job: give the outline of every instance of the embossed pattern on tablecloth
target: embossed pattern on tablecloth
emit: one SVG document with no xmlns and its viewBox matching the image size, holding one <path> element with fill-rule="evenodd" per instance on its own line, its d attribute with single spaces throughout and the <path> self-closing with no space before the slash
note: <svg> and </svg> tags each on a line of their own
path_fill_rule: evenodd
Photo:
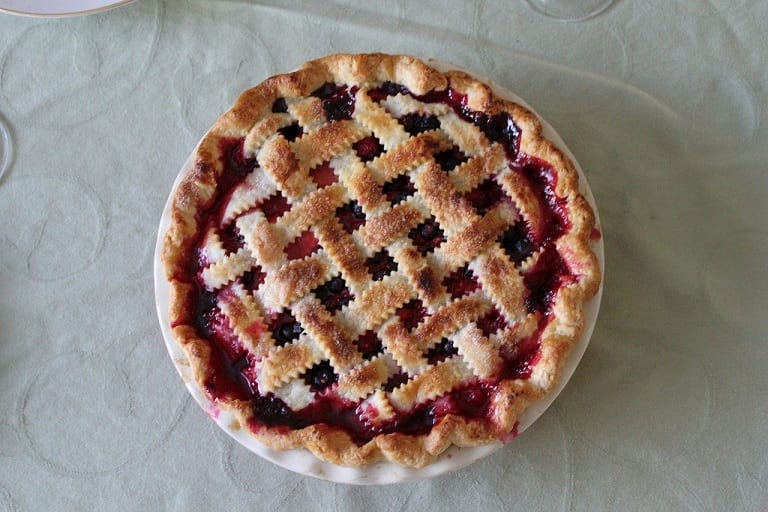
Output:
<svg viewBox="0 0 768 512">
<path fill-rule="evenodd" d="M 768 403 L 763 396 L 768 383 L 768 151 L 765 4 L 743 0 L 680 3 L 619 1 L 596 17 L 567 24 L 534 13 L 521 1 L 373 2 L 181 1 L 140 0 L 115 10 L 81 18 L 49 20 L 0 15 L 0 112 L 15 141 L 12 166 L 0 179 L 0 411 L 0 510 L 359 510 L 768 510 Z M 167 355 L 155 314 L 152 273 L 156 228 L 172 182 L 197 140 L 243 89 L 276 72 L 289 71 L 310 58 L 341 51 L 387 51 L 442 59 L 489 77 L 525 98 L 564 138 L 586 172 L 600 209 L 607 261 L 603 304 L 592 342 L 573 379 L 549 411 L 518 439 L 479 463 L 432 480 L 384 487 L 343 486 L 297 475 L 261 460 L 231 440 L 192 402 Z"/>
</svg>

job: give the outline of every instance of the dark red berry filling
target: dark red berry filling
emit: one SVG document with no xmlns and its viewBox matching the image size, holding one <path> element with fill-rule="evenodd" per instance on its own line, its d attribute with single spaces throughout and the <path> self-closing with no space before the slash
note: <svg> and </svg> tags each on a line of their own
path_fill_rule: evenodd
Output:
<svg viewBox="0 0 768 512">
<path fill-rule="evenodd" d="M 420 299 L 414 299 L 397 309 L 396 314 L 399 318 L 402 325 L 409 331 L 418 325 L 427 315 L 427 311 Z"/>
<path fill-rule="evenodd" d="M 364 162 L 372 160 L 383 152 L 384 148 L 383 146 L 375 136 L 368 136 L 353 144 L 353 148 L 356 152 L 359 158 Z"/>
<path fill-rule="evenodd" d="M 287 103 L 285 99 L 286 98 L 278 98 L 273 104 L 272 108 L 272 112 L 275 113 L 286 113 L 288 110 Z"/>
<path fill-rule="evenodd" d="M 354 112 L 355 102 L 355 98 L 358 88 L 356 85 L 349 89 L 346 85 L 337 86 L 331 83 L 326 83 L 311 94 L 311 95 L 322 99 L 323 107 L 326 113 L 326 117 L 330 121 L 351 119 Z"/>
<path fill-rule="evenodd" d="M 452 149 L 440 152 L 434 155 L 435 162 L 447 173 L 468 160 L 468 157 L 461 152 L 458 148 L 452 148 Z"/>
<path fill-rule="evenodd" d="M 400 118 L 400 122 L 408 133 L 413 136 L 423 132 L 440 128 L 440 121 L 436 116 L 424 113 L 409 113 Z"/>
<path fill-rule="evenodd" d="M 479 216 L 485 215 L 489 210 L 506 197 L 502 189 L 494 179 L 488 179 L 472 190 L 464 195 L 465 199 L 474 207 Z"/>
<path fill-rule="evenodd" d="M 425 356 L 431 366 L 450 357 L 458 353 L 458 349 L 454 345 L 452 341 L 444 337 L 440 342 L 428 350 L 425 354 Z"/>
<path fill-rule="evenodd" d="M 334 313 L 350 302 L 355 297 L 347 286 L 345 281 L 341 276 L 337 276 L 312 291 L 330 313 Z"/>
<path fill-rule="evenodd" d="M 407 373 L 400 368 L 399 371 L 391 376 L 387 381 L 383 387 L 384 391 L 391 391 L 397 388 L 408 381 L 409 377 Z"/>
<path fill-rule="evenodd" d="M 488 337 L 506 326 L 506 322 L 503 316 L 495 306 L 486 315 L 479 319 L 476 323 L 481 330 L 484 336 Z"/>
<path fill-rule="evenodd" d="M 310 170 L 309 176 L 316 184 L 320 188 L 339 182 L 339 179 L 329 162 L 325 162 Z"/>
<path fill-rule="evenodd" d="M 434 217 L 431 217 L 410 231 L 408 236 L 413 242 L 415 246 L 423 255 L 434 250 L 442 244 L 443 240 L 443 232 Z"/>
<path fill-rule="evenodd" d="M 526 225 L 521 221 L 514 225 L 502 234 L 498 241 L 506 253 L 515 264 L 518 265 L 530 257 L 535 252 L 535 246 L 530 237 Z"/>
<path fill-rule="evenodd" d="M 339 220 L 346 231 L 351 234 L 366 222 L 366 216 L 360 205 L 355 201 L 346 204 L 336 210 L 336 216 Z"/>
<path fill-rule="evenodd" d="M 383 347 L 382 342 L 374 331 L 369 330 L 358 337 L 358 338 L 355 342 L 364 359 L 368 360 L 383 352 Z"/>
<path fill-rule="evenodd" d="M 299 235 L 296 239 L 285 247 L 285 253 L 289 260 L 300 259 L 310 255 L 320 249 L 319 241 L 312 232 L 308 230 Z"/>
<path fill-rule="evenodd" d="M 368 93 L 369 97 L 374 101 L 379 102 L 385 99 L 389 96 L 395 96 L 398 94 L 409 94 L 410 92 L 407 88 L 402 85 L 388 81 L 384 81 L 379 87 L 369 90 Z"/>
<path fill-rule="evenodd" d="M 278 191 L 277 191 L 261 203 L 260 208 L 268 221 L 268 222 L 273 223 L 291 208 L 287 199 Z"/>
<path fill-rule="evenodd" d="M 513 169 L 526 179 L 534 193 L 540 205 L 541 219 L 537 226 L 531 226 L 531 233 L 534 241 L 541 245 L 559 238 L 570 226 L 566 213 L 567 207 L 567 199 L 558 197 L 555 192 L 557 184 L 556 174 L 549 164 L 537 158 L 525 156 L 516 162 Z"/>
<path fill-rule="evenodd" d="M 414 194 L 415 188 L 409 177 L 404 174 L 384 184 L 382 188 L 382 192 L 391 204 L 395 205 L 405 200 Z"/>
<path fill-rule="evenodd" d="M 272 318 L 267 328 L 271 333 L 276 345 L 283 346 L 297 339 L 303 331 L 302 326 L 289 311 L 285 310 Z"/>
<path fill-rule="evenodd" d="M 234 253 L 244 246 L 244 238 L 234 224 L 231 224 L 219 232 L 219 238 L 223 247 L 227 253 Z"/>
<path fill-rule="evenodd" d="M 385 249 L 383 249 L 374 255 L 366 261 L 366 266 L 374 281 L 379 281 L 397 269 L 397 264 Z"/>
<path fill-rule="evenodd" d="M 465 265 L 465 266 L 456 270 L 450 274 L 443 280 L 443 284 L 451 298 L 454 299 L 470 294 L 480 288 L 480 285 L 472 271 Z"/>
<path fill-rule="evenodd" d="M 246 272 L 240 277 L 241 284 L 248 290 L 252 292 L 258 290 L 259 286 L 265 281 L 266 275 L 259 266 L 257 266 Z"/>
<path fill-rule="evenodd" d="M 244 139 L 232 139 L 230 140 L 225 140 L 221 142 L 221 149 L 225 159 L 225 166 L 227 171 L 220 179 L 220 186 L 228 190 L 240 181 L 257 167 L 257 162 L 255 158 L 245 158 L 243 150 Z"/>
<path fill-rule="evenodd" d="M 300 125 L 299 126 L 298 122 L 292 124 L 278 130 L 278 132 L 282 134 L 288 142 L 292 142 L 296 139 L 302 136 L 304 132 Z"/>
<path fill-rule="evenodd" d="M 303 376 L 305 383 L 309 386 L 311 391 L 318 392 L 334 384 L 338 381 L 338 375 L 334 372 L 333 368 L 328 360 L 325 360 L 311 367 Z"/>
<path fill-rule="evenodd" d="M 538 258 L 534 266 L 526 271 L 524 278 L 524 283 L 530 294 L 525 299 L 526 306 L 529 312 L 545 312 L 549 310 L 560 287 L 573 279 L 559 253 L 553 245 L 548 245 Z"/>
<path fill-rule="evenodd" d="M 294 413 L 283 401 L 270 393 L 265 396 L 256 395 L 252 400 L 252 409 L 255 415 L 262 424 L 269 426 L 290 425 L 294 423 Z"/>
</svg>

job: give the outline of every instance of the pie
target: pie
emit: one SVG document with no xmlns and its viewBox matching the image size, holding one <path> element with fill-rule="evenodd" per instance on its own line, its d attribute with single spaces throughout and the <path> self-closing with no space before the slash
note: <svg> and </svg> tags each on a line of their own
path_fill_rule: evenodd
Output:
<svg viewBox="0 0 768 512">
<path fill-rule="evenodd" d="M 307 63 L 294 72 L 275 76 L 244 92 L 203 138 L 172 199 L 170 227 L 163 240 L 163 264 L 170 287 L 170 328 L 189 360 L 198 385 L 215 404 L 232 412 L 241 426 L 267 446 L 280 450 L 304 447 L 323 460 L 346 466 L 362 466 L 382 460 L 413 467 L 426 466 L 451 445 L 472 446 L 515 437 L 518 416 L 532 403 L 553 390 L 564 362 L 584 329 L 584 303 L 597 293 L 601 277 L 593 245 L 600 236 L 593 211 L 579 189 L 578 171 L 562 152 L 542 135 L 541 121 L 526 108 L 496 96 L 489 86 L 461 71 L 442 72 L 409 55 L 332 55 Z"/>
</svg>

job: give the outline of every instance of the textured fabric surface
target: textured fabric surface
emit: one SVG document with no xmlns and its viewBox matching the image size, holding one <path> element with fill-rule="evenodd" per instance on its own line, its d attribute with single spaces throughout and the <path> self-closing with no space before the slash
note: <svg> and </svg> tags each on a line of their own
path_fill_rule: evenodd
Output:
<svg viewBox="0 0 768 512">
<path fill-rule="evenodd" d="M 420 2 L 138 1 L 115 10 L 81 18 L 46 20 L 0 14 L 0 113 L 14 136 L 14 161 L 0 181 L 0 487 L 0 510 L 271 510 L 603 510 L 768 510 L 768 314 L 768 144 L 768 78 L 764 29 L 768 5 L 755 1 L 666 2 L 621 0 L 592 19 L 564 24 L 530 10 L 523 0 Z M 598 203 L 605 241 L 606 271 L 602 310 L 589 348 L 569 385 L 548 412 L 519 438 L 487 458 L 460 471 L 425 481 L 381 487 L 357 487 L 328 483 L 284 470 L 251 454 L 224 434 L 189 397 L 164 347 L 155 311 L 152 272 L 157 226 L 172 183 L 197 140 L 245 87 L 329 52 L 381 51 L 439 58 L 491 78 L 520 95 L 556 128 L 582 165 Z"/>
</svg>

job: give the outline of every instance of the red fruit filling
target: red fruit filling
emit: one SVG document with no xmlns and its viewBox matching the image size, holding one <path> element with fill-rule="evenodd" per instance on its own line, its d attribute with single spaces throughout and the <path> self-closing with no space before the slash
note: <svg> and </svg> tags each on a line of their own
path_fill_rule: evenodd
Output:
<svg viewBox="0 0 768 512">
<path fill-rule="evenodd" d="M 368 136 L 353 144 L 353 148 L 361 160 L 365 162 L 372 160 L 377 156 L 381 154 L 384 148 L 375 136 Z"/>
<path fill-rule="evenodd" d="M 273 223 L 291 208 L 287 200 L 279 191 L 266 199 L 261 203 L 260 208 L 267 219 L 269 223 Z"/>
<path fill-rule="evenodd" d="M 449 275 L 442 282 L 452 299 L 460 298 L 473 292 L 481 287 L 473 273 L 467 266 L 458 269 Z"/>
<path fill-rule="evenodd" d="M 287 141 L 292 142 L 296 139 L 302 136 L 304 132 L 300 125 L 297 122 L 290 125 L 280 129 L 277 131 L 284 136 Z"/>
<path fill-rule="evenodd" d="M 266 273 L 262 272 L 261 267 L 257 266 L 250 270 L 246 272 L 240 277 L 240 281 L 243 286 L 248 290 L 252 292 L 258 290 L 259 286 L 263 283 L 266 277 Z"/>
<path fill-rule="evenodd" d="M 506 197 L 502 189 L 494 179 L 488 179 L 464 196 L 467 200 L 475 209 L 480 216 L 484 215 L 494 206 L 504 198 Z"/>
<path fill-rule="evenodd" d="M 436 162 L 444 171 L 448 172 L 452 170 L 456 167 L 467 161 L 468 157 L 461 152 L 457 147 L 449 150 L 443 151 L 435 154 L 434 158 Z"/>
<path fill-rule="evenodd" d="M 334 371 L 328 359 L 315 365 L 305 372 L 303 377 L 305 382 L 313 392 L 317 392 L 329 387 L 338 381 L 338 376 Z"/>
<path fill-rule="evenodd" d="M 355 297 L 347 286 L 343 278 L 339 276 L 337 276 L 312 291 L 315 295 L 330 313 L 334 313 L 350 302 Z"/>
<path fill-rule="evenodd" d="M 420 300 L 414 299 L 397 309 L 396 314 L 399 318 L 402 325 L 409 331 L 418 325 L 427 315 L 427 311 Z"/>
<path fill-rule="evenodd" d="M 322 99 L 323 107 L 326 113 L 326 117 L 330 121 L 351 119 L 354 112 L 355 102 L 355 98 L 358 88 L 357 86 L 350 88 L 344 85 L 340 86 L 330 83 L 326 83 L 311 94 L 311 95 Z"/>
<path fill-rule="evenodd" d="M 325 162 L 310 170 L 310 177 L 317 185 L 320 188 L 330 185 L 339 181 L 338 177 L 335 173 L 329 162 Z"/>
<path fill-rule="evenodd" d="M 477 321 L 476 324 L 481 330 L 484 336 L 489 337 L 490 335 L 495 333 L 502 328 L 506 326 L 506 321 L 503 316 L 496 307 L 492 307 L 491 311 Z"/>
<path fill-rule="evenodd" d="M 336 215 L 345 230 L 346 231 L 351 234 L 361 226 L 365 224 L 366 218 L 365 214 L 360 205 L 355 201 L 346 204 L 336 210 Z"/>
<path fill-rule="evenodd" d="M 399 176 L 391 181 L 383 185 L 382 191 L 388 201 L 390 201 L 393 206 L 403 201 L 414 194 L 415 188 L 409 177 L 405 174 Z"/>
<path fill-rule="evenodd" d="M 382 250 L 370 258 L 366 262 L 366 266 L 374 281 L 379 281 L 397 269 L 397 264 L 394 260 L 388 253 L 386 250 Z"/>
<path fill-rule="evenodd" d="M 409 113 L 400 118 L 400 122 L 408 133 L 413 136 L 423 132 L 440 128 L 440 121 L 436 116 L 428 114 L 416 113 Z"/>
<path fill-rule="evenodd" d="M 382 343 L 374 331 L 369 330 L 362 334 L 355 342 L 364 359 L 370 359 L 379 354 L 382 353 L 383 349 Z"/>
<path fill-rule="evenodd" d="M 535 246 L 528 234 L 525 224 L 522 222 L 518 222 L 502 234 L 498 241 L 506 253 L 514 263 L 518 265 L 531 256 L 535 250 Z"/>
<path fill-rule="evenodd" d="M 440 342 L 428 350 L 425 354 L 425 356 L 430 364 L 433 365 L 450 357 L 458 353 L 458 349 L 454 345 L 452 341 L 444 337 Z"/>
<path fill-rule="evenodd" d="M 285 250 L 284 250 L 289 260 L 300 259 L 310 255 L 320 249 L 319 242 L 312 232 L 308 230 L 299 235 L 294 241 L 286 245 Z"/>
<path fill-rule="evenodd" d="M 411 230 L 408 236 L 413 242 L 418 251 L 424 255 L 429 252 L 440 246 L 443 241 L 443 232 L 436 220 L 431 217 Z"/>
<path fill-rule="evenodd" d="M 267 328 L 271 333 L 276 345 L 283 346 L 297 339 L 304 330 L 291 313 L 286 310 L 273 316 Z"/>
</svg>

